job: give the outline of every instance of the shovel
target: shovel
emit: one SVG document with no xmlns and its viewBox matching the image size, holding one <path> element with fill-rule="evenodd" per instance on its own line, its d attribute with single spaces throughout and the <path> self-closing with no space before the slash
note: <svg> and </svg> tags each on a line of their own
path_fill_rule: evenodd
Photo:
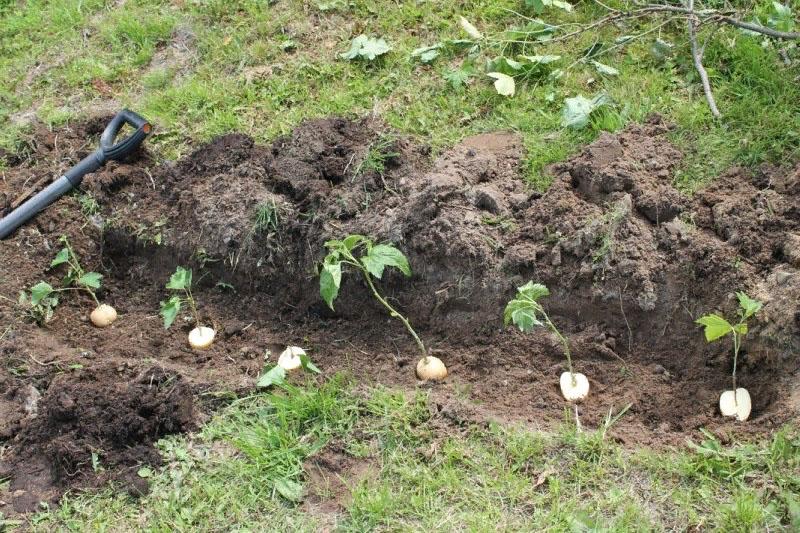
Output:
<svg viewBox="0 0 800 533">
<path fill-rule="evenodd" d="M 124 109 L 115 116 L 105 129 L 101 136 L 99 148 L 78 163 L 44 189 L 15 209 L 5 217 L 0 220 L 0 239 L 4 239 L 66 193 L 79 186 L 85 175 L 95 171 L 104 165 L 107 161 L 120 159 L 134 150 L 141 144 L 152 129 L 151 124 L 137 113 Z M 116 137 L 125 123 L 131 125 L 135 130 L 131 135 L 115 143 Z"/>
</svg>

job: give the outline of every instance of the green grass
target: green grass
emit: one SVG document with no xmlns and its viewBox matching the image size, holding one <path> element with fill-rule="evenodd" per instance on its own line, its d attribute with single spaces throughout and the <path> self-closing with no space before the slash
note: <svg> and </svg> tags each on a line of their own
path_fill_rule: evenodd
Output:
<svg viewBox="0 0 800 533">
<path fill-rule="evenodd" d="M 287 132 L 304 119 L 332 115 L 356 117 L 374 113 L 399 132 L 430 144 L 437 153 L 473 133 L 502 129 L 519 132 L 527 149 L 526 178 L 541 190 L 551 183 L 545 167 L 564 159 L 605 130 L 613 131 L 658 111 L 677 125 L 670 137 L 686 156 L 674 180 L 683 191 L 695 191 L 729 166 L 791 161 L 800 156 L 800 91 L 797 49 L 789 49 L 794 65 L 784 66 L 775 47 L 726 27 L 710 38 L 705 60 L 723 118 L 712 118 L 689 57 L 683 22 L 674 22 L 623 47 L 614 46 L 616 36 L 645 32 L 650 26 L 644 20 L 585 34 L 573 42 L 551 44 L 502 42 L 509 28 L 524 26 L 532 13 L 521 0 L 478 0 L 458 3 L 375 0 L 203 0 L 118 2 L 111 0 L 0 1 L 0 146 L 14 149 L 26 135 L 22 116 L 32 113 L 52 127 L 72 121 L 111 101 L 140 111 L 158 126 L 148 143 L 162 158 L 178 158 L 198 143 L 227 132 L 242 131 L 265 143 Z M 568 418 L 560 432 L 542 433 L 498 425 L 442 430 L 442 421 L 430 418 L 425 392 L 410 396 L 386 389 L 357 389 L 339 377 L 318 387 L 297 387 L 238 400 L 218 414 L 196 434 L 166 439 L 159 443 L 167 465 L 152 475 L 152 492 L 138 501 L 113 490 L 67 496 L 61 507 L 31 517 L 34 530 L 280 530 L 316 531 L 331 519 L 311 513 L 291 498 L 307 480 L 303 461 L 333 444 L 370 463 L 376 475 L 353 481 L 352 497 L 336 520 L 338 530 L 499 530 L 612 531 L 715 529 L 728 531 L 797 530 L 800 526 L 800 441 L 795 430 L 784 429 L 767 442 L 724 446 L 709 437 L 697 450 L 629 451 L 614 444 L 600 432 L 576 433 Z M 512 58 L 519 54 L 561 54 L 562 77 L 519 80 L 514 98 L 499 96 L 483 72 L 486 61 L 502 55 Z M 594 116 L 588 128 L 573 131 L 560 126 L 564 98 L 606 92 L 615 103 Z M 449 49 L 428 66 L 410 57 L 415 48 L 466 37 L 456 18 L 465 15 L 487 38 L 475 53 Z M 346 61 L 338 57 L 358 33 L 386 38 L 393 50 L 375 62 Z M 602 13 L 595 3 L 581 3 L 572 14 L 549 8 L 540 17 L 552 25 L 586 21 Z M 598 41 L 606 46 L 596 59 L 619 70 L 619 76 L 602 76 L 590 65 L 575 61 Z M 254 231 L 275 231 L 279 212 L 267 206 L 254 212 Z M 370 148 L 363 171 L 381 172 L 389 144 Z M 658 58 L 650 51 L 656 35 L 674 44 L 672 57 Z M 766 17 L 772 2 L 757 0 L 756 10 Z M 87 217 L 94 208 L 91 198 L 80 199 Z"/>
<path fill-rule="evenodd" d="M 528 180 L 541 189 L 550 184 L 544 167 L 564 158 L 605 129 L 613 130 L 658 111 L 679 125 L 673 136 L 688 157 L 676 180 L 689 192 L 732 164 L 751 165 L 797 157 L 800 144 L 800 115 L 791 103 L 800 100 L 797 65 L 785 67 L 774 46 L 762 47 L 760 40 L 726 28 L 710 38 L 706 61 L 724 118 L 716 122 L 710 115 L 688 55 L 683 22 L 674 22 L 623 47 L 615 47 L 614 39 L 622 34 L 638 34 L 653 26 L 642 21 L 630 22 L 618 30 L 589 31 L 577 40 L 553 45 L 505 43 L 507 29 L 524 26 L 533 13 L 517 0 L 474 1 L 458 6 L 445 3 L 342 1 L 213 1 L 77 2 L 28 2 L 26 7 L 7 6 L 0 34 L 0 145 L 14 145 L 21 128 L 7 117 L 32 110 L 44 121 L 55 125 L 80 116 L 108 97 L 141 111 L 157 124 L 157 135 L 150 141 L 164 157 L 176 157 L 187 152 L 190 143 L 230 131 L 243 131 L 264 142 L 286 132 L 303 119 L 334 114 L 354 116 L 375 112 L 400 132 L 416 136 L 440 150 L 475 132 L 507 128 L 521 133 L 528 151 Z M 520 83 L 515 98 L 498 96 L 483 71 L 485 61 L 500 55 L 515 57 L 517 53 L 563 55 L 560 68 L 571 66 L 559 80 L 535 79 Z M 564 130 L 559 123 L 563 99 L 578 94 L 592 95 L 606 91 L 616 103 L 583 131 Z M 449 50 L 427 66 L 410 57 L 415 48 L 466 36 L 457 23 L 457 15 L 464 15 L 488 37 L 477 54 Z M 356 33 L 349 28 L 354 22 L 363 33 L 386 38 L 393 51 L 371 64 L 338 58 Z M 549 23 L 560 24 L 589 20 L 602 14 L 598 6 L 587 4 L 570 13 L 548 8 L 540 17 Z M 606 44 L 597 59 L 620 70 L 619 77 L 600 76 L 591 65 L 574 62 L 594 43 Z M 673 57 L 659 61 L 649 52 L 655 35 L 674 43 Z M 472 63 L 474 72 L 466 87 L 453 88 L 444 76 Z M 181 62 L 154 61 L 154 55 L 167 53 L 173 40 L 183 49 Z M 770 2 L 759 1 L 758 12 L 769 13 Z"/>
<path fill-rule="evenodd" d="M 159 443 L 167 465 L 152 474 L 152 492 L 138 500 L 111 491 L 67 496 L 59 509 L 40 513 L 32 518 L 33 530 L 124 530 L 173 531 L 250 530 L 314 531 L 326 523 L 341 531 L 391 530 L 396 531 L 485 531 L 490 524 L 493 530 L 620 531 L 682 530 L 700 528 L 736 531 L 788 530 L 800 526 L 800 434 L 787 428 L 765 443 L 722 446 L 712 436 L 688 451 L 628 451 L 610 441 L 614 426 L 579 433 L 568 416 L 561 431 L 550 434 L 490 423 L 449 428 L 429 413 L 426 392 L 407 395 L 381 388 L 355 388 L 348 380 L 338 377 L 326 382 L 292 386 L 276 392 L 244 398 L 224 409 L 196 435 L 168 438 Z M 352 488 L 352 497 L 336 517 L 314 515 L 293 498 L 307 488 L 303 462 L 328 446 L 345 451 L 353 460 L 369 461 L 374 475 L 344 480 Z"/>
</svg>

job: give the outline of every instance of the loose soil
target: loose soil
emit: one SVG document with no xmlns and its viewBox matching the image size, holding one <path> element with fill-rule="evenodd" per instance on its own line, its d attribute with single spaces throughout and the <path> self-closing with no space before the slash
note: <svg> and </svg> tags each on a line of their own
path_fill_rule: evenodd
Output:
<svg viewBox="0 0 800 533">
<path fill-rule="evenodd" d="M 407 254 L 415 274 L 409 280 L 389 271 L 379 285 L 392 302 L 406 312 L 432 351 L 446 362 L 451 374 L 443 384 L 429 385 L 433 412 L 449 430 L 491 418 L 547 429 L 563 421 L 566 406 L 557 387 L 563 367 L 559 342 L 544 330 L 525 335 L 502 325 L 502 309 L 517 287 L 531 279 L 547 284 L 553 294 L 544 302 L 554 321 L 570 339 L 577 368 L 591 379 L 591 395 L 576 411 L 584 427 L 598 427 L 610 411 L 631 407 L 610 433 L 623 443 L 641 445 L 680 444 L 706 427 L 724 439 L 764 435 L 798 415 L 800 323 L 800 166 L 730 171 L 689 199 L 671 186 L 681 155 L 668 141 L 670 126 L 655 117 L 616 134 L 605 134 L 571 160 L 553 167 L 554 183 L 545 194 L 528 189 L 521 178 L 522 144 L 513 133 L 473 136 L 435 159 L 426 147 L 393 134 L 379 123 L 334 118 L 309 121 L 266 147 L 243 135 L 225 135 L 177 162 L 158 163 L 145 151 L 87 177 L 83 189 L 99 202 L 99 210 L 82 209 L 79 194 L 65 197 L 0 245 L 2 292 L 0 307 L 0 456 L 11 488 L 0 496 L 0 512 L 32 510 L 39 500 L 55 501 L 65 489 L 91 487 L 110 479 L 123 480 L 135 493 L 146 489 L 130 475 L 141 465 L 159 462 L 151 444 L 162 436 L 195 428 L 226 394 L 251 392 L 259 372 L 286 344 L 303 345 L 326 374 L 346 370 L 362 381 L 414 390 L 415 347 L 399 324 L 388 317 L 356 275 L 347 275 L 334 313 L 319 298 L 316 272 L 325 241 L 355 232 L 392 242 Z M 109 117 L 99 118 L 53 132 L 40 128 L 17 153 L 7 155 L 0 190 L 0 215 L 90 152 Z M 67 297 L 44 328 L 27 321 L 15 303 L 18 292 L 43 279 L 56 285 L 64 273 L 47 268 L 66 234 L 87 268 L 106 275 L 99 299 L 117 308 L 121 319 L 103 331 L 88 324 L 92 303 L 82 296 Z M 705 312 L 735 313 L 737 289 L 766 302 L 751 328 L 740 357 L 739 382 L 753 395 L 753 419 L 742 424 L 720 417 L 716 401 L 730 383 L 731 350 L 727 341 L 707 345 L 693 320 Z M 192 323 L 182 320 L 165 332 L 157 315 L 165 281 L 178 264 L 194 268 L 202 319 L 218 328 L 218 339 L 209 351 L 193 352 L 185 342 Z M 254 223 L 258 206 L 269 206 L 278 223 L 259 229 Z M 382 174 L 362 161 L 381 152 Z"/>
</svg>

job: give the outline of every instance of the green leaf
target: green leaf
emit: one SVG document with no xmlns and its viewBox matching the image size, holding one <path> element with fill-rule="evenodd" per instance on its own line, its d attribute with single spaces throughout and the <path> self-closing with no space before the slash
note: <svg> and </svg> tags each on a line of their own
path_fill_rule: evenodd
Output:
<svg viewBox="0 0 800 533">
<path fill-rule="evenodd" d="M 510 97 L 515 94 L 515 82 L 512 77 L 500 72 L 488 72 L 487 76 L 495 79 L 494 86 L 498 94 Z"/>
<path fill-rule="evenodd" d="M 573 12 L 573 6 L 567 2 L 560 0 L 525 0 L 526 7 L 531 8 L 538 14 L 542 13 L 546 7 L 555 7 L 568 12 Z"/>
<path fill-rule="evenodd" d="M 180 297 L 176 296 L 173 296 L 165 302 L 163 300 L 160 304 L 160 310 L 159 314 L 163 317 L 164 329 L 168 329 L 174 322 L 182 306 L 182 301 Z"/>
<path fill-rule="evenodd" d="M 281 384 L 285 381 L 286 373 L 285 369 L 277 365 L 276 365 L 261 376 L 259 378 L 256 384 L 257 387 L 262 388 L 266 388 L 275 385 Z"/>
<path fill-rule="evenodd" d="M 296 503 L 302 499 L 303 487 L 302 485 L 292 480 L 283 478 L 276 480 L 274 485 L 279 494 L 285 499 Z"/>
<path fill-rule="evenodd" d="M 460 15 L 459 19 L 459 23 L 464 31 L 472 38 L 478 40 L 482 40 L 483 36 L 479 30 L 473 25 L 464 17 Z"/>
<path fill-rule="evenodd" d="M 444 79 L 450 84 L 450 86 L 457 90 L 466 85 L 467 81 L 474 76 L 474 69 L 467 67 L 463 67 L 458 69 L 453 69 L 446 71 L 443 75 Z"/>
<path fill-rule="evenodd" d="M 371 248 L 366 256 L 362 257 L 361 261 L 370 274 L 379 279 L 381 278 L 385 267 L 396 267 L 407 277 L 411 275 L 411 270 L 407 258 L 398 249 L 391 245 L 379 244 Z"/>
<path fill-rule="evenodd" d="M 440 55 L 440 51 L 442 47 L 442 43 L 437 43 L 437 44 L 430 46 L 418 48 L 412 51 L 411 57 L 419 59 L 421 63 L 428 64 L 432 62 Z"/>
<path fill-rule="evenodd" d="M 342 242 L 345 248 L 349 251 L 351 251 L 361 244 L 369 240 L 365 236 L 356 234 L 354 235 L 350 235 L 345 238 Z"/>
<path fill-rule="evenodd" d="M 712 342 L 732 332 L 733 330 L 733 326 L 721 316 L 712 313 L 708 315 L 703 316 L 696 320 L 696 323 L 704 326 L 705 327 L 704 331 L 707 342 Z"/>
<path fill-rule="evenodd" d="M 654 42 L 650 49 L 650 52 L 656 60 L 663 62 L 670 58 L 674 54 L 674 50 L 675 46 L 671 43 L 667 41 L 657 38 Z"/>
<path fill-rule="evenodd" d="M 50 265 L 51 268 L 59 265 L 68 262 L 70 255 L 69 248 L 66 247 L 60 250 L 53 260 Z"/>
<path fill-rule="evenodd" d="M 505 74 L 512 77 L 523 73 L 524 64 L 504 56 L 498 56 L 491 60 L 487 61 L 486 67 L 485 69 L 487 73 L 494 72 Z"/>
<path fill-rule="evenodd" d="M 322 270 L 320 274 L 320 294 L 329 307 L 333 310 L 333 303 L 338 295 L 342 275 L 341 262 L 330 262 L 326 259 L 322 266 Z"/>
<path fill-rule="evenodd" d="M 536 302 L 539 298 L 550 296 L 550 291 L 544 284 L 529 282 L 518 288 L 518 298 L 523 297 Z"/>
<path fill-rule="evenodd" d="M 540 14 L 544 11 L 545 5 L 543 0 L 525 0 L 525 6 L 535 11 L 535 13 Z"/>
<path fill-rule="evenodd" d="M 137 475 L 142 478 L 149 478 L 153 476 L 153 472 L 150 468 L 146 467 L 142 467 L 137 470 Z"/>
<path fill-rule="evenodd" d="M 31 305 L 37 305 L 45 298 L 51 294 L 54 290 L 52 286 L 45 282 L 41 281 L 29 289 L 31 293 Z"/>
<path fill-rule="evenodd" d="M 192 283 L 192 271 L 179 266 L 178 266 L 175 271 L 171 276 L 168 283 L 166 284 L 166 288 L 170 290 L 184 290 L 190 288 Z"/>
<path fill-rule="evenodd" d="M 737 296 L 741 310 L 741 315 L 744 320 L 752 316 L 762 308 L 763 304 L 759 301 L 752 299 L 745 293 L 740 291 L 741 292 L 737 292 Z"/>
<path fill-rule="evenodd" d="M 392 49 L 383 38 L 372 38 L 362 34 L 353 39 L 350 49 L 346 52 L 339 54 L 341 58 L 349 60 L 365 59 L 371 61 L 375 60 L 377 57 L 385 54 Z"/>
<path fill-rule="evenodd" d="M 320 374 L 321 370 L 317 367 L 313 363 L 307 355 L 300 355 L 301 365 L 304 369 L 310 371 L 314 373 Z"/>
<path fill-rule="evenodd" d="M 99 289 L 101 285 L 101 280 L 103 276 L 101 274 L 94 272 L 88 272 L 76 280 L 76 284 L 82 285 L 91 289 Z"/>
<path fill-rule="evenodd" d="M 566 99 L 564 107 L 562 110 L 562 126 L 574 129 L 580 129 L 586 126 L 589 122 L 590 117 L 593 112 L 609 103 L 609 99 L 605 94 L 601 93 L 590 100 L 582 95 Z"/>
<path fill-rule="evenodd" d="M 604 64 L 597 61 L 592 61 L 592 63 L 600 74 L 608 76 L 615 76 L 619 75 L 619 70 L 613 67 Z"/>
<path fill-rule="evenodd" d="M 733 325 L 733 329 L 738 335 L 743 336 L 747 334 L 748 332 L 748 325 L 745 323 L 741 323 L 734 326 Z"/>
</svg>

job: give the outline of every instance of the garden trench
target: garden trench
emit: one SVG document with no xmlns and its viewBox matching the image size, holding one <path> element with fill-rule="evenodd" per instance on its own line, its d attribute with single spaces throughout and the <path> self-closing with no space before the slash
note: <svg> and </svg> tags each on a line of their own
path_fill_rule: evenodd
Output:
<svg viewBox="0 0 800 533">
<path fill-rule="evenodd" d="M 671 185 L 682 155 L 669 141 L 670 126 L 656 116 L 615 134 L 605 134 L 570 160 L 552 167 L 553 185 L 545 194 L 530 190 L 522 179 L 524 148 L 516 134 L 501 132 L 471 137 L 434 158 L 428 147 L 398 135 L 376 121 L 332 118 L 307 121 L 267 146 L 238 133 L 220 137 L 176 162 L 156 163 L 146 149 L 124 163 L 113 162 L 84 181 L 84 189 L 98 205 L 77 194 L 64 198 L 0 245 L 0 325 L 0 477 L 11 478 L 7 494 L 0 494 L 0 512 L 33 510 L 40 499 L 55 501 L 66 488 L 95 486 L 110 479 L 124 480 L 134 493 L 146 490 L 135 474 L 140 465 L 159 463 L 152 444 L 163 436 L 196 428 L 220 403 L 224 392 L 251 393 L 269 349 L 272 363 L 285 344 L 303 345 L 326 375 L 345 370 L 363 381 L 414 390 L 415 346 L 400 324 L 387 317 L 359 278 L 347 275 L 334 313 L 319 298 L 316 270 L 326 240 L 356 232 L 394 243 L 411 260 L 412 278 L 388 272 L 379 287 L 407 314 L 431 350 L 447 363 L 451 376 L 430 388 L 432 413 L 452 426 L 495 419 L 547 430 L 563 422 L 566 407 L 557 387 L 564 366 L 558 341 L 543 330 L 528 335 L 502 326 L 502 310 L 516 287 L 531 279 L 547 284 L 553 293 L 544 303 L 554 321 L 571 340 L 576 368 L 590 378 L 592 390 L 577 412 L 584 427 L 599 427 L 609 412 L 629 408 L 610 434 L 629 445 L 680 444 L 704 427 L 725 439 L 754 437 L 771 432 L 797 415 L 800 333 L 800 166 L 729 171 L 689 198 Z M 0 189 L 0 214 L 5 214 L 29 190 L 64 171 L 92 149 L 109 116 L 50 131 L 39 127 L 15 153 L 7 153 Z M 110 329 L 97 330 L 88 323 L 89 302 L 82 297 L 64 298 L 51 322 L 42 328 L 22 318 L 15 296 L 41 279 L 57 284 L 60 272 L 47 270 L 62 234 L 67 235 L 86 267 L 105 274 L 100 299 L 116 307 L 121 317 Z M 693 320 L 707 312 L 735 313 L 738 289 L 765 302 L 744 344 L 738 379 L 753 395 L 753 415 L 745 424 L 721 418 L 717 405 L 719 393 L 730 386 L 731 346 L 725 341 L 708 345 Z M 185 343 L 189 322 L 165 331 L 157 314 L 165 281 L 178 264 L 194 268 L 201 315 L 221 332 L 211 350 L 194 353 Z M 255 213 L 262 209 L 268 222 L 256 227 Z"/>
</svg>

